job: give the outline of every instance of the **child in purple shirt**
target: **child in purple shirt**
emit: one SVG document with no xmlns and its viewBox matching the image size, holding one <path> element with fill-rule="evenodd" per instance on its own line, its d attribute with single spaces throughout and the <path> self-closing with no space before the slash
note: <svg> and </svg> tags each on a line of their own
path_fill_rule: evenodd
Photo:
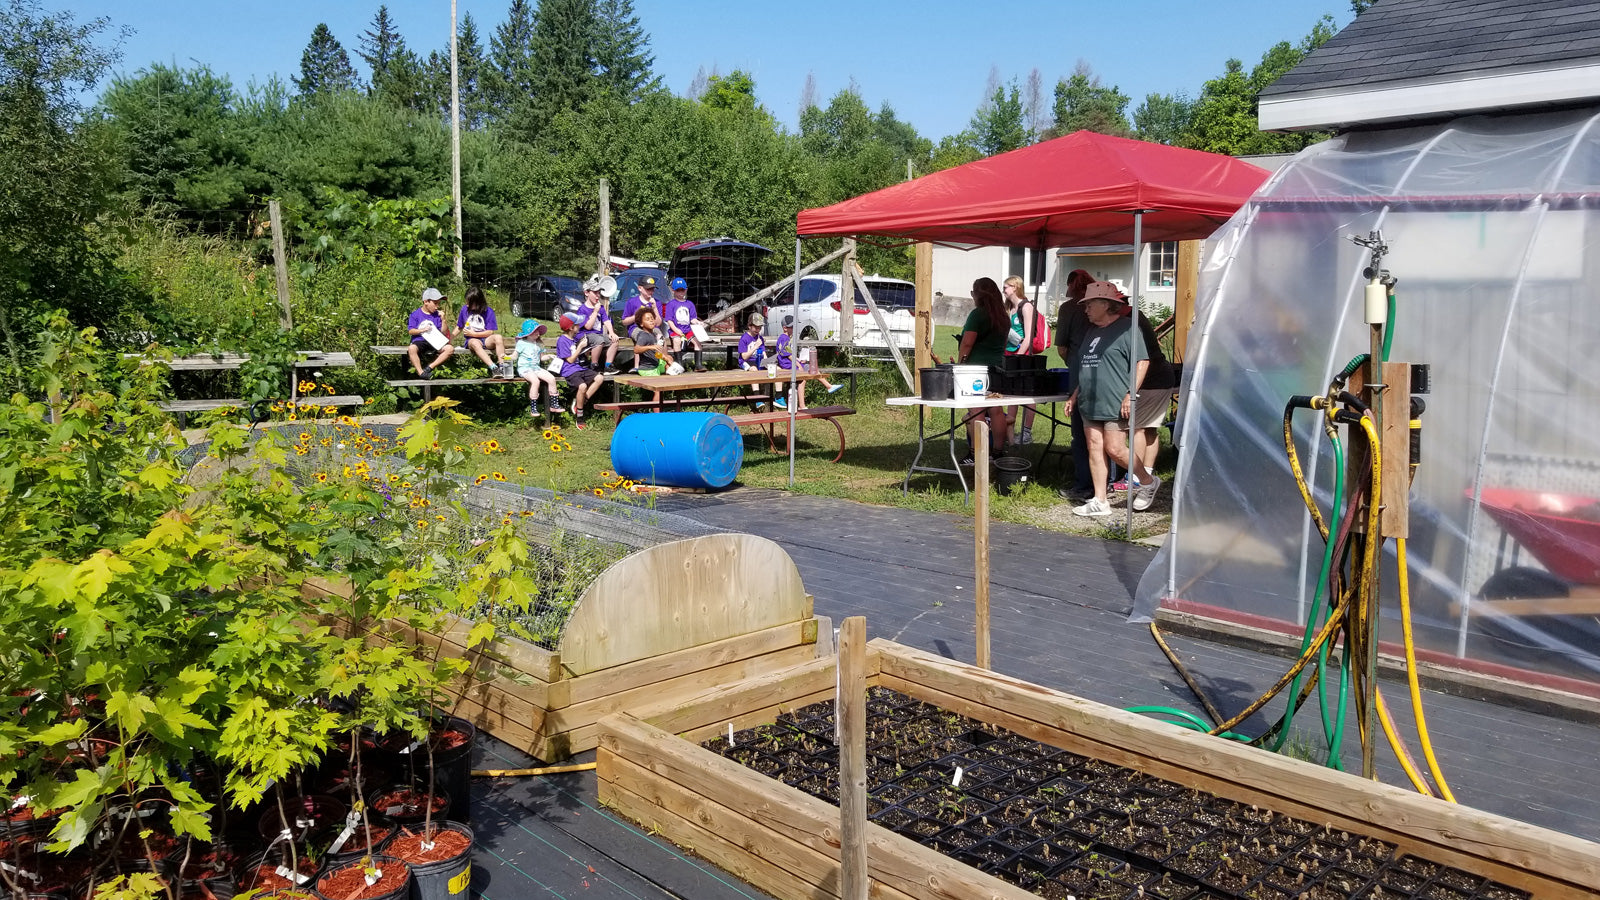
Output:
<svg viewBox="0 0 1600 900">
<path fill-rule="evenodd" d="M 475 285 L 466 290 L 463 304 L 457 316 L 456 331 L 465 338 L 465 345 L 489 370 L 490 377 L 494 377 L 498 370 L 498 364 L 506 349 L 503 336 L 499 333 L 495 311 L 488 303 L 484 292 Z"/>
<path fill-rule="evenodd" d="M 446 343 L 436 351 L 425 336 L 429 332 L 436 332 L 448 339 L 453 335 L 446 327 L 440 309 L 445 297 L 437 289 L 430 287 L 423 291 L 421 307 L 411 312 L 408 321 L 408 333 L 412 337 L 407 349 L 409 361 L 420 378 L 431 379 L 435 370 L 452 356 L 455 348 L 452 343 Z M 423 362 L 423 355 L 429 356 L 430 363 L 425 366 Z"/>
<path fill-rule="evenodd" d="M 759 313 L 755 313 L 750 316 L 746 331 L 741 335 L 738 347 L 738 359 L 741 370 L 760 369 L 765 363 L 765 343 L 761 333 L 766 319 Z"/>
<path fill-rule="evenodd" d="M 578 327 L 577 336 L 587 338 L 590 366 L 599 371 L 601 351 L 606 351 L 605 372 L 615 372 L 614 360 L 618 350 L 617 337 L 610 319 L 610 315 L 599 276 L 592 276 L 584 283 L 584 302 L 573 314 Z"/>
<path fill-rule="evenodd" d="M 692 327 L 699 319 L 696 305 L 687 298 L 687 280 L 678 276 L 671 281 L 671 299 L 664 305 L 663 320 L 667 330 L 673 352 L 680 354 L 686 344 L 694 349 L 697 372 L 705 372 L 702 346 Z"/>
<path fill-rule="evenodd" d="M 786 315 L 783 320 L 782 333 L 777 339 L 774 356 L 779 371 L 780 389 L 787 391 L 786 375 L 797 366 L 792 352 L 793 342 L 793 315 Z M 805 381 L 797 381 L 796 398 L 799 403 L 798 408 L 804 408 Z M 814 360 L 802 359 L 799 367 L 802 372 L 817 372 Z M 819 377 L 819 381 L 826 387 L 828 393 L 832 394 L 843 386 L 831 384 L 826 377 Z M 788 409 L 786 398 L 778 398 L 773 404 L 780 409 Z"/>
<path fill-rule="evenodd" d="M 556 343 L 556 354 L 563 362 L 560 373 L 575 390 L 572 409 L 575 426 L 579 431 L 585 428 L 585 404 L 599 389 L 603 381 L 596 371 L 584 366 L 580 359 L 587 346 L 588 338 L 577 333 L 577 323 L 571 315 L 562 315 L 559 321 L 562 333 Z"/>
</svg>

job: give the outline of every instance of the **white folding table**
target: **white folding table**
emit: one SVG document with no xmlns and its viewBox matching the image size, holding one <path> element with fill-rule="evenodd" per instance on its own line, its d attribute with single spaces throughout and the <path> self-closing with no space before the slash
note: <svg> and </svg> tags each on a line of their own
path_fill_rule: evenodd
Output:
<svg viewBox="0 0 1600 900">
<path fill-rule="evenodd" d="M 955 434 L 958 428 L 977 416 L 983 410 L 998 407 L 1052 404 L 1068 400 L 1071 394 L 1052 394 L 1036 396 L 996 396 L 953 398 L 940 400 L 927 400 L 920 397 L 893 397 L 886 400 L 889 406 L 918 407 L 918 446 L 916 454 L 903 482 L 903 494 L 909 491 L 909 479 L 914 472 L 922 472 L 957 475 L 963 487 L 964 497 L 970 497 L 970 491 L 955 448 Z M 928 441 L 947 437 L 952 468 L 919 465 Z M 949 409 L 950 425 L 948 429 L 931 435 L 926 434 L 925 418 L 929 408 Z M 1057 421 L 1051 412 L 1041 409 L 1039 413 Z M 960 421 L 956 420 L 956 410 L 967 411 Z"/>
</svg>

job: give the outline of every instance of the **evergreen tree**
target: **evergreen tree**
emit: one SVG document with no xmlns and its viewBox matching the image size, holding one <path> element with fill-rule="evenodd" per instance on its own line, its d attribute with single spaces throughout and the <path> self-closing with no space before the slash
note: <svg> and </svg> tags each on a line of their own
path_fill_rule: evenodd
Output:
<svg viewBox="0 0 1600 900">
<path fill-rule="evenodd" d="M 988 156 L 1017 149 L 1029 143 L 1027 130 L 1024 119 L 1025 113 L 1019 87 L 1014 79 L 1009 86 L 1000 86 L 995 88 L 987 101 L 975 113 L 969 127 L 974 137 L 974 143 L 983 155 Z"/>
<path fill-rule="evenodd" d="M 531 94 L 533 86 L 533 65 L 532 48 L 533 34 L 537 17 L 528 0 L 512 0 L 505 21 L 500 24 L 491 38 L 488 64 L 483 71 L 480 88 L 483 92 L 485 105 L 493 117 L 503 119 L 509 115 L 517 104 L 526 100 Z M 444 59 L 448 67 L 448 51 Z"/>
<path fill-rule="evenodd" d="M 462 128 L 475 131 L 484 127 L 493 113 L 488 107 L 484 84 L 487 73 L 487 64 L 475 22 L 469 13 L 463 16 L 457 40 L 457 74 L 460 96 Z M 444 111 L 449 114 L 449 50 L 447 46 L 444 53 Z"/>
<path fill-rule="evenodd" d="M 386 5 L 380 5 L 369 29 L 363 33 L 358 42 L 358 55 L 367 65 L 370 72 L 368 94 L 374 96 L 381 95 L 393 76 L 391 68 L 398 55 L 405 51 L 404 38 L 394 29 Z"/>
<path fill-rule="evenodd" d="M 649 37 L 640 24 L 640 20 L 634 13 L 632 0 L 600 0 L 596 12 L 598 27 L 595 53 L 597 69 L 603 89 L 628 102 L 636 101 L 646 92 L 660 89 L 660 79 L 652 73 L 654 57 L 649 51 Z"/>
<path fill-rule="evenodd" d="M 539 132 L 561 112 L 579 109 L 600 92 L 596 72 L 600 25 L 594 0 L 541 0 L 531 41 L 531 97 L 525 115 L 519 115 L 518 130 L 525 134 Z"/>
<path fill-rule="evenodd" d="M 1085 62 L 1080 62 L 1070 78 L 1058 81 L 1055 88 L 1053 114 L 1055 123 L 1051 130 L 1052 137 L 1083 130 L 1117 136 L 1127 136 L 1132 132 L 1124 112 L 1130 99 L 1115 86 L 1105 87 Z"/>
<path fill-rule="evenodd" d="M 358 77 L 345 50 L 325 23 L 319 23 L 314 30 L 310 40 L 302 55 L 300 74 L 293 80 L 300 95 L 309 97 L 358 88 Z"/>
</svg>

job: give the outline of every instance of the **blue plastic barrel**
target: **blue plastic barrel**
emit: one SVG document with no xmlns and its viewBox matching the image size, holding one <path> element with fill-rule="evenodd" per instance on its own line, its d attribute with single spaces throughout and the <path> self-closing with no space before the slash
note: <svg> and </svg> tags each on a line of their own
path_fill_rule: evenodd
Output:
<svg viewBox="0 0 1600 900">
<path fill-rule="evenodd" d="M 610 450 L 613 467 L 617 474 L 637 482 L 657 485 L 696 488 L 723 488 L 733 482 L 742 466 L 743 440 L 740 430 L 728 415 L 712 412 L 661 412 L 628 415 L 618 425 L 613 436 Z"/>
</svg>

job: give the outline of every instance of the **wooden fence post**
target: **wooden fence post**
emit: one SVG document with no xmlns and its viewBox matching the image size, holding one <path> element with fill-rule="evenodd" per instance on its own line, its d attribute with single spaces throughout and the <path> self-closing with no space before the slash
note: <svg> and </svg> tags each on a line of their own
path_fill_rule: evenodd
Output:
<svg viewBox="0 0 1600 900">
<path fill-rule="evenodd" d="M 866 648 L 865 617 L 855 616 L 842 620 L 838 658 L 839 678 L 836 713 L 840 729 L 840 857 L 841 861 L 840 900 L 867 900 L 869 886 L 867 860 L 867 804 L 865 762 L 866 714 Z"/>
<path fill-rule="evenodd" d="M 280 205 L 278 199 L 270 199 L 269 204 L 269 217 L 272 234 L 274 262 L 277 295 L 282 308 L 281 323 L 285 331 L 292 330 L 293 324 L 289 291 L 285 243 Z"/>
<path fill-rule="evenodd" d="M 844 252 L 840 280 L 841 302 L 839 318 L 840 326 L 838 336 L 846 361 L 853 360 L 854 346 L 854 312 L 856 305 L 852 279 L 856 264 L 856 241 L 852 238 L 844 238 Z M 846 364 L 854 365 L 853 361 Z"/>
<path fill-rule="evenodd" d="M 914 392 L 920 394 L 920 370 L 934 366 L 931 357 L 936 325 L 933 318 L 932 255 L 932 243 L 922 242 L 915 245 L 915 336 L 914 365 L 917 370 Z"/>
</svg>

